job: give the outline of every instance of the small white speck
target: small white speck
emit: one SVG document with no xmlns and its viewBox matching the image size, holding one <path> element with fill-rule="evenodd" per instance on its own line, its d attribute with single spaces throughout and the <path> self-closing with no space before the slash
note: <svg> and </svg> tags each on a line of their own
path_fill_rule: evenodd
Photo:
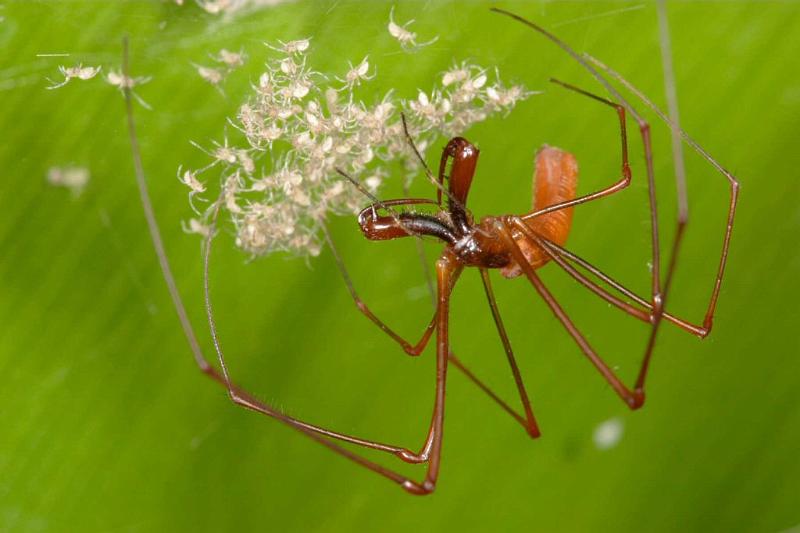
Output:
<svg viewBox="0 0 800 533">
<path fill-rule="evenodd" d="M 595 429 L 593 436 L 593 440 L 596 448 L 600 450 L 605 450 L 610 449 L 616 446 L 622 438 L 624 431 L 624 424 L 621 418 L 614 417 L 599 424 Z"/>
<path fill-rule="evenodd" d="M 406 290 L 406 296 L 409 301 L 415 301 L 420 300 L 428 296 L 429 292 L 429 289 L 427 285 L 420 285 L 418 286 L 412 287 Z"/>
</svg>

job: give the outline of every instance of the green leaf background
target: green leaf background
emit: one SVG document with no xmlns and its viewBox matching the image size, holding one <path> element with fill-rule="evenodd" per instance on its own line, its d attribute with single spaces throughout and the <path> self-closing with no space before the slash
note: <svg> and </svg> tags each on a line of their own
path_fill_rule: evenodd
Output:
<svg viewBox="0 0 800 533">
<path fill-rule="evenodd" d="M 483 150 L 469 203 L 476 214 L 519 213 L 529 208 L 532 154 L 543 142 L 574 151 L 581 164 L 581 191 L 588 192 L 617 179 L 618 137 L 613 111 L 547 83 L 551 75 L 601 93 L 603 89 L 563 53 L 525 27 L 489 12 L 487 2 L 397 2 L 397 20 L 413 19 L 421 40 L 439 34 L 439 42 L 414 54 L 402 53 L 386 31 L 390 3 L 359 1 L 292 2 L 231 18 L 208 15 L 190 1 L 9 1 L 0 3 L 0 385 L 0 531 L 353 531 L 463 530 L 538 531 L 782 531 L 800 524 L 800 346 L 798 342 L 800 70 L 800 4 L 793 2 L 684 2 L 668 4 L 683 127 L 741 180 L 741 201 L 714 330 L 703 342 L 668 325 L 661 330 L 644 409 L 630 413 L 586 360 L 525 279 L 495 281 L 497 297 L 544 433 L 536 442 L 456 371 L 450 373 L 442 471 L 436 494 L 418 499 L 277 423 L 231 405 L 221 389 L 197 372 L 162 281 L 137 199 L 120 93 L 98 79 L 45 91 L 59 64 L 119 66 L 122 35 L 130 35 L 133 74 L 154 77 L 137 91 L 154 109 L 136 108 L 145 167 L 173 268 L 204 347 L 211 348 L 202 309 L 199 240 L 181 232 L 180 221 L 191 216 L 176 168 L 202 166 L 207 157 L 188 143 L 218 141 L 269 52 L 261 43 L 312 36 L 312 63 L 323 72 L 340 73 L 368 53 L 379 77 L 361 92 L 365 100 L 379 99 L 390 87 L 407 98 L 430 86 L 454 60 L 471 59 L 545 94 L 530 97 L 509 116 L 476 125 L 466 135 Z M 234 377 L 259 397 L 297 416 L 347 432 L 415 448 L 424 441 L 433 398 L 434 358 L 431 350 L 412 360 L 355 310 L 328 251 L 311 261 L 276 256 L 250 263 L 224 234 L 218 239 L 211 276 L 221 335 Z M 497 4 L 531 18 L 614 67 L 663 106 L 664 92 L 654 3 L 505 2 Z M 634 182 L 623 194 L 576 208 L 569 246 L 643 294 L 648 293 L 648 216 L 640 140 L 633 134 Z M 415 338 L 431 315 L 413 242 L 365 242 L 351 216 L 332 221 L 334 235 L 364 299 L 401 334 Z M 725 180 L 693 153 L 688 154 L 691 221 L 669 308 L 697 322 L 702 319 L 721 245 L 728 191 Z M 602 303 L 551 264 L 541 275 L 591 341 L 628 381 L 633 379 L 648 328 Z M 516 401 L 510 374 L 475 272 L 466 272 L 453 297 L 452 348 L 507 399 Z M 652 117 L 664 243 L 674 231 L 675 199 L 668 129 Z M 250 60 L 225 83 L 225 97 L 197 76 L 193 66 L 222 48 L 247 51 Z M 47 168 L 73 164 L 91 169 L 91 183 L 79 198 L 45 183 Z M 615 416 L 624 421 L 624 437 L 612 450 L 597 450 L 591 435 L 599 423 Z M 417 477 L 423 471 L 370 455 Z M 418 179 L 414 194 L 432 195 L 429 185 Z M 382 195 L 400 196 L 399 176 Z M 441 246 L 428 242 L 429 269 Z M 69 59 L 41 56 L 69 52 Z"/>
</svg>

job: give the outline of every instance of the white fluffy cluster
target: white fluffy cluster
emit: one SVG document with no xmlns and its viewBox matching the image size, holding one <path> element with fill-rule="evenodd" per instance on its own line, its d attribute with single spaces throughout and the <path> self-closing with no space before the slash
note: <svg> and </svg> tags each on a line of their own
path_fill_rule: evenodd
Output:
<svg viewBox="0 0 800 533">
<path fill-rule="evenodd" d="M 517 85 L 506 87 L 496 80 L 490 81 L 485 69 L 464 62 L 443 74 L 438 85 L 410 100 L 398 99 L 391 90 L 379 102 L 368 104 L 356 98 L 355 89 L 375 77 L 366 58 L 339 76 L 326 76 L 308 67 L 309 39 L 286 42 L 271 48 L 278 53 L 266 63 L 266 70 L 254 85 L 252 96 L 239 109 L 234 125 L 245 137 L 244 147 L 229 146 L 227 138 L 208 151 L 214 161 L 201 170 L 184 172 L 179 178 L 190 190 L 190 200 L 206 192 L 206 186 L 200 179 L 201 174 L 212 167 L 223 167 L 220 194 L 222 210 L 233 223 L 238 247 L 253 256 L 261 256 L 278 250 L 300 255 L 317 255 L 320 250 L 319 226 L 329 213 L 354 213 L 366 203 L 363 195 L 339 175 L 337 169 L 347 173 L 375 192 L 388 175 L 387 165 L 398 160 L 410 174 L 418 174 L 420 166 L 405 138 L 401 118 L 401 111 L 405 113 L 410 133 L 421 153 L 437 139 L 463 133 L 469 126 L 495 113 L 507 112 L 531 93 Z M 190 220 L 187 228 L 202 235 L 208 231 L 209 209 L 201 220 Z"/>
</svg>

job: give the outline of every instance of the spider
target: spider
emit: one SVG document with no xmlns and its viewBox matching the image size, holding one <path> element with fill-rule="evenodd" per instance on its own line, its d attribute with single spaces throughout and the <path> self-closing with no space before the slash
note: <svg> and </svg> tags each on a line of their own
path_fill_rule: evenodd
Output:
<svg viewBox="0 0 800 533">
<path fill-rule="evenodd" d="M 522 425 L 531 438 L 541 435 L 494 296 L 488 270 L 495 269 L 508 278 L 524 275 L 597 370 L 630 409 L 639 409 L 645 402 L 645 382 L 659 326 L 665 321 L 701 338 L 710 333 L 725 268 L 738 195 L 738 181 L 629 82 L 594 58 L 577 54 L 571 47 L 533 22 L 502 9 L 492 8 L 493 12 L 508 16 L 551 40 L 588 71 L 609 92 L 610 100 L 559 80 L 550 80 L 560 87 L 609 107 L 618 115 L 621 144 L 621 176 L 609 186 L 582 196 L 576 196 L 578 169 L 575 157 L 567 151 L 546 145 L 536 153 L 533 210 L 523 215 L 488 216 L 476 222 L 466 206 L 480 151 L 462 136 L 451 139 L 443 150 L 437 175 L 433 176 L 406 131 L 406 138 L 437 190 L 436 200 L 416 198 L 379 200 L 352 178 L 339 171 L 373 201 L 358 215 L 358 224 L 366 239 L 377 241 L 427 235 L 441 241 L 444 248 L 435 266 L 435 312 L 416 345 L 402 338 L 379 319 L 359 297 L 326 227 L 322 225 L 324 235 L 357 308 L 404 349 L 408 355 L 418 356 L 436 332 L 436 387 L 433 411 L 427 437 L 419 452 L 334 431 L 288 416 L 232 383 L 214 320 L 209 287 L 209 260 L 214 229 L 221 202 L 217 200 L 204 246 L 204 288 L 208 323 L 219 364 L 219 370 L 205 358 L 188 319 L 168 263 L 147 190 L 135 131 L 130 86 L 123 87 L 136 177 L 151 236 L 167 285 L 197 364 L 201 371 L 225 387 L 233 403 L 276 419 L 348 459 L 396 483 L 411 494 L 431 494 L 435 489 L 440 470 L 448 367 L 451 363 Z M 626 87 L 730 182 L 730 200 L 720 259 L 704 320 L 699 325 L 666 312 L 665 306 L 683 233 L 688 221 L 685 209 L 679 210 L 676 234 L 663 283 L 662 276 L 650 126 L 608 81 L 606 75 Z M 570 231 L 573 207 L 623 191 L 631 182 L 626 125 L 627 114 L 636 121 L 643 143 L 651 214 L 652 278 L 650 298 L 642 298 L 563 246 Z M 623 383 L 588 342 L 538 276 L 536 269 L 553 262 L 601 299 L 651 326 L 637 379 L 631 388 Z M 449 307 L 451 294 L 464 268 L 478 268 L 488 302 L 514 378 L 524 413 L 515 411 L 471 372 L 449 348 Z M 426 476 L 418 482 L 342 446 L 337 441 L 388 453 L 408 463 L 427 464 Z M 421 205 L 438 209 L 434 215 L 412 210 Z M 127 77 L 127 43 L 124 43 L 123 70 Z M 679 189 L 679 205 L 685 205 L 685 190 Z M 411 210 L 397 213 L 398 205 Z"/>
</svg>

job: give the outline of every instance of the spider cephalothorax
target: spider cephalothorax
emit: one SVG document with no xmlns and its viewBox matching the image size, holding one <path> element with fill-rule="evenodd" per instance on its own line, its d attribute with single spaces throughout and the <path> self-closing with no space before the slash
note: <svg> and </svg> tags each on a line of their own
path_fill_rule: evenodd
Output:
<svg viewBox="0 0 800 533">
<path fill-rule="evenodd" d="M 440 162 L 436 205 L 442 210 L 436 215 L 413 212 L 378 214 L 379 210 L 390 210 L 392 206 L 434 204 L 430 199 L 401 199 L 378 202 L 361 211 L 358 221 L 363 233 L 369 240 L 385 240 L 414 235 L 434 236 L 446 243 L 448 252 L 462 265 L 483 268 L 500 268 L 505 277 L 515 277 L 523 273 L 519 263 L 514 260 L 511 249 L 501 236 L 504 227 L 510 227 L 513 239 L 522 252 L 527 262 L 535 268 L 542 266 L 550 260 L 543 248 L 502 217 L 488 216 L 475 225 L 466 203 L 476 168 L 480 150 L 463 137 L 454 137 L 444 148 Z M 537 152 L 533 184 L 534 194 L 534 212 L 575 198 L 578 171 L 577 162 L 572 154 L 554 147 L 544 146 Z M 539 235 L 559 245 L 564 244 L 571 226 L 572 208 L 568 207 L 534 217 L 525 224 Z M 442 205 L 442 191 L 447 194 L 447 210 Z M 442 183 L 447 180 L 447 189 Z"/>
</svg>

